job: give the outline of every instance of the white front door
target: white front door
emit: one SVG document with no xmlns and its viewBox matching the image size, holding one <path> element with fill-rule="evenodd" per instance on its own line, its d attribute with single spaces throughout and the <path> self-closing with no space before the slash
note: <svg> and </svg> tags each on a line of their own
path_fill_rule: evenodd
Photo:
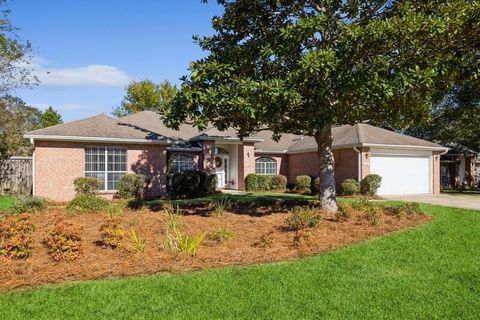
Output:
<svg viewBox="0 0 480 320">
<path fill-rule="evenodd" d="M 225 188 L 227 184 L 228 178 L 228 165 L 229 159 L 228 155 L 217 155 L 215 158 L 215 169 L 217 177 L 217 188 Z"/>
</svg>

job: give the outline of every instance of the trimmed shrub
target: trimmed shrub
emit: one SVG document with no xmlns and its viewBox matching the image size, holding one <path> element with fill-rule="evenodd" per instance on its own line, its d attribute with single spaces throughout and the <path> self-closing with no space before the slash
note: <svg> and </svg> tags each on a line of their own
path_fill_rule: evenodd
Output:
<svg viewBox="0 0 480 320">
<path fill-rule="evenodd" d="M 114 249 L 120 246 L 123 239 L 124 231 L 120 226 L 120 217 L 110 217 L 108 216 L 103 219 L 99 229 L 101 236 L 101 240 L 103 245 L 110 248 Z"/>
<path fill-rule="evenodd" d="M 63 220 L 58 221 L 47 229 L 47 233 L 43 242 L 47 248 L 49 254 L 54 261 L 70 260 L 74 260 L 78 258 L 80 254 L 81 242 L 81 235 L 82 227 L 76 223 L 67 221 L 62 219 Z"/>
<path fill-rule="evenodd" d="M 245 187 L 246 191 L 256 191 L 257 189 L 258 179 L 258 175 L 254 174 L 248 174 L 245 178 Z"/>
<path fill-rule="evenodd" d="M 100 182 L 97 178 L 89 177 L 79 177 L 75 179 L 73 183 L 75 188 L 75 192 L 78 194 L 95 195 L 97 194 L 100 187 Z"/>
<path fill-rule="evenodd" d="M 297 176 L 295 180 L 295 191 L 298 193 L 305 194 L 310 193 L 311 183 L 311 177 L 307 175 L 299 175 L 301 176 Z"/>
<path fill-rule="evenodd" d="M 377 192 L 381 185 L 381 181 L 382 179 L 379 175 L 373 174 L 368 174 L 361 182 L 361 192 L 362 194 L 371 196 L 376 195 Z"/>
<path fill-rule="evenodd" d="M 311 193 L 314 195 L 316 195 L 320 193 L 320 179 L 321 178 L 317 177 L 313 179 L 312 178 L 311 187 Z"/>
<path fill-rule="evenodd" d="M 68 213 L 72 214 L 87 213 L 102 212 L 106 211 L 109 206 L 111 205 L 109 201 L 100 197 L 96 195 L 86 194 L 78 194 L 69 202 L 66 209 Z"/>
<path fill-rule="evenodd" d="M 212 174 L 207 177 L 207 178 L 205 186 L 205 190 L 206 194 L 210 195 L 215 193 L 216 191 L 217 186 L 218 182 L 218 178 L 216 174 Z"/>
<path fill-rule="evenodd" d="M 345 196 L 349 196 L 357 194 L 360 192 L 360 187 L 357 181 L 353 179 L 345 179 L 341 184 L 341 194 Z"/>
<path fill-rule="evenodd" d="M 120 180 L 118 186 L 118 191 L 121 198 L 128 199 L 140 199 L 142 195 L 142 191 L 144 186 L 144 178 L 142 175 L 134 174 L 125 174 Z"/>
<path fill-rule="evenodd" d="M 12 216 L 2 220 L 0 220 L 0 256 L 13 259 L 24 259 L 28 257 L 33 246 L 33 239 L 31 234 L 34 230 L 34 226 L 29 215 L 21 215 L 19 216 Z"/>
<path fill-rule="evenodd" d="M 285 220 L 283 227 L 284 231 L 297 231 L 302 230 L 308 228 L 314 228 L 318 226 L 320 222 L 321 218 L 320 214 L 314 209 L 307 207 L 294 207 L 291 216 Z"/>
<path fill-rule="evenodd" d="M 271 189 L 271 186 L 272 176 L 262 175 L 257 175 L 257 185 L 256 190 L 261 191 L 267 191 Z"/>
<path fill-rule="evenodd" d="M 180 198 L 192 198 L 196 197 L 203 196 L 212 192 L 213 182 L 217 183 L 215 178 L 208 176 L 206 172 L 197 170 L 186 170 L 186 171 L 175 173 L 172 178 L 172 181 L 170 193 L 173 197 Z"/>
<path fill-rule="evenodd" d="M 270 190 L 283 191 L 287 190 L 286 189 L 287 183 L 287 178 L 283 175 L 273 175 L 275 176 L 271 176 L 270 185 Z"/>
<path fill-rule="evenodd" d="M 338 203 L 338 209 L 335 215 L 338 222 L 339 221 L 348 221 L 352 216 L 354 209 L 349 204 L 345 203 Z"/>
<path fill-rule="evenodd" d="M 44 198 L 33 196 L 19 196 L 15 201 L 12 207 L 9 212 L 14 214 L 31 213 L 35 213 L 40 212 L 45 210 L 47 206 L 47 202 Z"/>
</svg>

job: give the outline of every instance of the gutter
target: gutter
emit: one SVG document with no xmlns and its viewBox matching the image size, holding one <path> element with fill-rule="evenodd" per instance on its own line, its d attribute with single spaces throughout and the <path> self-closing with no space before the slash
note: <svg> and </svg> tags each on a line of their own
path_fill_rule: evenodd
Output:
<svg viewBox="0 0 480 320">
<path fill-rule="evenodd" d="M 51 141 L 59 141 L 82 142 L 105 142 L 116 143 L 139 144 L 144 144 L 167 145 L 171 143 L 170 139 L 159 141 L 160 140 L 140 139 L 119 138 L 103 137 L 76 136 L 69 136 L 47 135 L 37 135 L 25 134 L 24 138 L 30 139 L 32 144 L 34 140 Z"/>
<path fill-rule="evenodd" d="M 357 146 L 354 146 L 353 149 L 357 154 L 357 182 L 360 183 L 361 181 L 361 154 L 360 150 L 358 150 Z"/>
</svg>

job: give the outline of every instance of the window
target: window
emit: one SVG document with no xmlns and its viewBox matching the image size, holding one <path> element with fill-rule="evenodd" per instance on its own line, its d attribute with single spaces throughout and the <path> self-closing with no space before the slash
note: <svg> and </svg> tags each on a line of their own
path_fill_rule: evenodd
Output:
<svg viewBox="0 0 480 320">
<path fill-rule="evenodd" d="M 100 183 L 100 191 L 116 191 L 118 188 L 118 183 L 121 177 L 127 173 L 127 151 L 125 148 L 117 147 L 87 147 L 85 150 L 85 177 L 93 177 L 99 179 Z"/>
<path fill-rule="evenodd" d="M 181 172 L 195 168 L 194 167 L 194 165 L 193 158 L 188 156 L 175 156 L 173 159 L 173 171 L 174 173 Z"/>
<path fill-rule="evenodd" d="M 256 161 L 255 169 L 255 173 L 259 175 L 276 175 L 277 171 L 277 164 L 276 160 L 273 159 L 268 157 L 261 157 L 263 158 L 258 158 Z"/>
</svg>

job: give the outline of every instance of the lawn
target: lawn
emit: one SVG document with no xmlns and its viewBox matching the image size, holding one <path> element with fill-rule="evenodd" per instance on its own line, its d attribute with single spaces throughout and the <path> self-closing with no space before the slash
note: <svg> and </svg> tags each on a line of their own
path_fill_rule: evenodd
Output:
<svg viewBox="0 0 480 320">
<path fill-rule="evenodd" d="M 480 311 L 480 260 L 477 255 L 480 244 L 480 212 L 424 205 L 423 209 L 434 217 L 434 221 L 411 230 L 399 232 L 371 240 L 330 253 L 290 262 L 267 264 L 251 267 L 238 267 L 174 275 L 165 275 L 109 280 L 82 282 L 0 295 L 0 308 L 3 319 L 58 319 L 62 318 L 83 319 L 111 319 L 200 318 L 204 319 L 223 318 L 294 318 L 367 319 L 371 318 L 448 319 L 452 318 L 471 319 L 477 318 Z"/>
<path fill-rule="evenodd" d="M 0 210 L 4 209 L 8 209 L 9 207 L 13 205 L 15 198 L 11 196 L 0 195 Z"/>
</svg>

